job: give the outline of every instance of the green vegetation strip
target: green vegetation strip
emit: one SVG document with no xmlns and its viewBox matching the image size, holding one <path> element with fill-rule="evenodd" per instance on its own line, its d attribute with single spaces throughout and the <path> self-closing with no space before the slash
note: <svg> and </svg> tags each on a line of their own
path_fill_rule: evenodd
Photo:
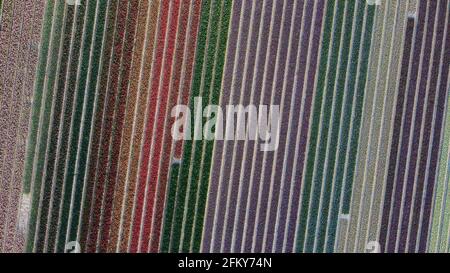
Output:
<svg viewBox="0 0 450 273">
<path fill-rule="evenodd" d="M 41 50 L 41 57 L 48 54 L 48 63 L 39 65 L 35 90 L 33 115 L 32 126 L 30 134 L 29 147 L 24 181 L 25 185 L 25 189 L 30 188 L 32 183 L 33 190 L 26 250 L 28 252 L 33 251 L 38 212 L 41 201 L 41 191 L 43 171 L 47 146 L 47 141 L 49 130 L 50 117 L 53 100 L 54 85 L 56 80 L 60 45 L 62 33 L 62 27 L 64 15 L 64 2 L 58 1 L 59 2 L 49 1 L 47 3 L 46 17 L 44 21 L 43 43 L 44 45 Z M 49 51 L 44 52 L 46 42 L 48 32 L 51 32 Z M 55 9 L 53 11 L 53 3 L 56 3 Z M 51 22 L 49 27 L 49 20 Z"/>
</svg>

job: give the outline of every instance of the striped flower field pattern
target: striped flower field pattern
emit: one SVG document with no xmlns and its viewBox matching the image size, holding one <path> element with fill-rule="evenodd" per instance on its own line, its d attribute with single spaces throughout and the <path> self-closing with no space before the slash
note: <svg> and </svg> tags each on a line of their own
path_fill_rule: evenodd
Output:
<svg viewBox="0 0 450 273">
<path fill-rule="evenodd" d="M 450 0 L 0 0 L 0 253 L 23 252 L 240 253 L 450 253 Z"/>
</svg>

